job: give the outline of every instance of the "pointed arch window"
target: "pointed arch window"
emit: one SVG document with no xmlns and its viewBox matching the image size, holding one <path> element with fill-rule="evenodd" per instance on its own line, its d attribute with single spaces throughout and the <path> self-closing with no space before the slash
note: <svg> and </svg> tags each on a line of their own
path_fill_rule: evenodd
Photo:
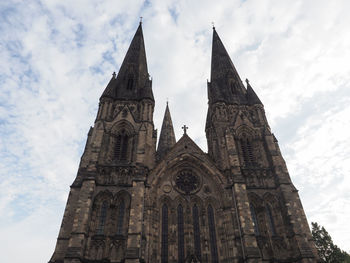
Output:
<svg viewBox="0 0 350 263">
<path fill-rule="evenodd" d="M 192 210 L 193 218 L 193 225 L 194 237 L 194 241 L 195 255 L 197 256 L 198 260 L 201 260 L 201 245 L 200 232 L 199 215 L 198 206 L 196 205 L 194 205 Z"/>
<path fill-rule="evenodd" d="M 133 77 L 131 74 L 128 78 L 127 85 L 127 90 L 132 90 L 133 89 L 134 81 Z"/>
<path fill-rule="evenodd" d="M 162 207 L 162 224 L 161 243 L 161 262 L 164 263 L 168 263 L 168 207 L 165 203 Z"/>
<path fill-rule="evenodd" d="M 117 224 L 117 233 L 118 235 L 122 235 L 123 233 L 124 222 L 125 210 L 125 203 L 122 199 L 119 205 L 118 211 Z"/>
<path fill-rule="evenodd" d="M 274 236 L 276 235 L 276 231 L 273 217 L 271 208 L 269 204 L 267 204 L 266 207 L 266 209 L 268 220 L 269 225 L 270 229 L 272 235 Z"/>
<path fill-rule="evenodd" d="M 210 204 L 208 207 L 208 215 L 209 233 L 210 240 L 211 258 L 211 262 L 213 263 L 217 263 L 218 261 L 218 255 L 216 238 L 215 221 L 213 208 Z"/>
<path fill-rule="evenodd" d="M 254 163 L 254 159 L 252 143 L 248 138 L 244 138 L 240 140 L 240 142 L 241 148 L 244 162 L 246 165 L 250 165 Z"/>
<path fill-rule="evenodd" d="M 115 155 L 115 159 L 119 161 L 123 161 L 127 160 L 128 148 L 129 141 L 129 137 L 125 131 L 123 130 L 122 132 L 117 135 L 116 139 L 114 155 Z"/>
<path fill-rule="evenodd" d="M 104 230 L 106 222 L 107 217 L 108 203 L 107 201 L 104 201 L 102 204 L 99 216 L 97 231 L 97 234 L 101 235 L 104 234 Z"/>
<path fill-rule="evenodd" d="M 178 222 L 178 262 L 180 263 L 184 262 L 184 223 L 183 208 L 181 204 L 180 204 L 177 209 Z"/>
<path fill-rule="evenodd" d="M 250 203 L 250 208 L 252 219 L 254 226 L 254 231 L 255 235 L 260 235 L 260 233 L 258 225 L 257 218 L 254 206 L 251 204 Z"/>
</svg>

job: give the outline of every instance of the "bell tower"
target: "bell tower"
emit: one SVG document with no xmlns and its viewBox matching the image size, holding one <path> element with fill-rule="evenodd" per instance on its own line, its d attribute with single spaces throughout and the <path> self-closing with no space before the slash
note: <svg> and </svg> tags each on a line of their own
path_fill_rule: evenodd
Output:
<svg viewBox="0 0 350 263">
<path fill-rule="evenodd" d="M 114 72 L 100 99 L 98 111 L 94 126 L 90 128 L 84 152 L 81 159 L 77 176 L 71 187 L 55 250 L 50 262 L 99 262 L 104 259 L 108 262 L 140 262 L 144 235 L 142 227 L 145 180 L 149 172 L 155 166 L 156 138 L 156 133 L 153 122 L 153 113 L 155 104 L 152 89 L 152 83 L 148 72 L 142 26 L 140 22 L 117 76 Z"/>
<path fill-rule="evenodd" d="M 242 257 L 248 259 L 260 258 L 264 260 L 280 260 L 288 262 L 295 260 L 299 262 L 315 262 L 317 255 L 309 228 L 299 197 L 298 192 L 292 183 L 284 160 L 280 151 L 277 140 L 271 132 L 265 114 L 264 107 L 247 79 L 244 86 L 222 42 L 214 27 L 213 34 L 211 69 L 211 79 L 208 83 L 208 93 L 209 105 L 206 124 L 206 132 L 209 156 L 216 162 L 220 170 L 226 175 L 234 194 L 235 205 L 238 216 L 240 239 L 242 250 Z"/>
<path fill-rule="evenodd" d="M 248 80 L 243 83 L 214 27 L 211 68 L 211 78 L 207 85 L 209 104 L 205 129 L 208 146 L 208 153 L 203 152 L 189 136 L 184 125 L 184 135 L 177 142 L 168 103 L 166 107 L 157 150 L 156 149 L 157 134 L 153 122 L 154 100 L 151 81 L 148 71 L 142 27 L 140 22 L 118 73 L 114 73 L 101 97 L 94 126 L 90 128 L 76 178 L 71 186 L 55 250 L 49 263 L 121 263 L 216 262 L 250 263 L 261 262 L 318 262 L 317 254 L 298 193 L 291 180 L 277 141 L 268 124 L 263 105 Z"/>
</svg>

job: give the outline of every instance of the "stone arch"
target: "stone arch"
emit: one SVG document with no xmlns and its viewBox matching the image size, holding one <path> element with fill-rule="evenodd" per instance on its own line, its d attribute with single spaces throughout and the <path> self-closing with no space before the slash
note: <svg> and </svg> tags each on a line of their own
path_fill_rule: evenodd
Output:
<svg viewBox="0 0 350 263">
<path fill-rule="evenodd" d="M 281 211 L 281 207 L 277 197 L 270 193 L 265 193 L 263 199 L 264 197 L 264 204 L 266 209 L 267 215 L 265 216 L 270 217 L 272 217 L 267 219 L 271 221 L 269 221 L 271 225 L 272 230 L 272 234 L 276 236 L 277 235 L 284 232 L 284 226 Z"/>
<path fill-rule="evenodd" d="M 174 207 L 176 207 L 180 204 L 183 205 L 184 209 L 188 204 L 187 204 L 188 202 L 182 195 L 178 194 L 172 202 Z"/>
<path fill-rule="evenodd" d="M 238 139 L 247 138 L 252 138 L 252 139 L 256 137 L 256 133 L 254 129 L 245 124 L 243 124 L 241 125 L 235 129 L 234 136 Z"/>
<path fill-rule="evenodd" d="M 129 136 L 131 136 L 135 135 L 136 132 L 133 125 L 128 121 L 126 120 L 121 120 L 117 122 L 111 127 L 111 134 L 113 135 L 117 135 L 120 131 L 121 130 L 125 130 Z"/>
<path fill-rule="evenodd" d="M 173 208 L 173 200 L 167 195 L 164 194 L 159 198 L 158 205 L 160 208 L 163 204 L 167 204 L 169 208 Z"/>
<path fill-rule="evenodd" d="M 261 218 L 261 214 L 263 213 L 263 199 L 258 195 L 254 193 L 249 193 L 248 196 L 252 219 L 253 223 L 257 225 L 255 226 L 254 224 L 254 231 L 256 235 L 261 235 L 264 228 L 262 225 L 263 224 L 262 222 L 263 218 Z"/>
<path fill-rule="evenodd" d="M 259 234 L 256 237 L 257 242 L 260 252 L 265 260 L 273 257 L 273 253 L 270 235 L 270 232 L 268 224 L 268 220 L 266 212 L 267 211 L 266 209 L 264 197 L 260 197 L 260 196 L 254 193 L 249 193 L 248 196 L 250 204 L 254 207 L 256 214 L 256 218 L 259 230 Z"/>
<path fill-rule="evenodd" d="M 197 205 L 200 210 L 201 208 L 202 210 L 204 201 L 199 196 L 195 195 L 191 196 L 190 197 L 190 206 L 193 207 L 193 205 L 197 204 L 195 205 Z"/>
<path fill-rule="evenodd" d="M 212 166 L 209 160 L 205 158 L 201 158 L 201 156 L 196 156 L 192 154 L 187 153 L 183 153 L 168 160 L 166 164 L 158 169 L 154 169 L 155 172 L 151 174 L 148 178 L 148 182 L 152 187 L 156 187 L 159 182 L 169 170 L 173 171 L 182 167 L 187 165 L 193 168 L 198 172 L 202 174 L 206 174 L 215 177 L 215 180 L 213 177 L 213 181 L 217 185 L 219 185 L 215 182 L 220 182 L 220 184 L 224 184 L 226 181 L 226 179 L 220 171 L 216 168 L 214 164 Z"/>
<path fill-rule="evenodd" d="M 125 254 L 126 244 L 125 240 L 114 240 L 111 245 L 110 252 L 110 258 L 112 262 L 122 262 L 123 258 L 124 260 Z"/>
<path fill-rule="evenodd" d="M 91 246 L 89 250 L 90 251 L 89 254 L 90 259 L 95 260 L 100 260 L 104 258 L 105 256 L 106 245 L 105 240 L 97 239 L 93 239 L 91 243 Z"/>
<path fill-rule="evenodd" d="M 157 218 L 157 222 L 149 220 L 149 228 L 157 229 L 158 235 L 153 235 L 148 238 L 158 247 L 158 251 L 161 251 L 162 235 L 162 205 L 167 203 L 169 215 L 168 222 L 169 225 L 168 230 L 169 246 L 169 258 L 179 259 L 180 254 L 178 249 L 179 245 L 179 238 L 178 219 L 177 217 L 178 213 L 177 208 L 180 203 L 183 207 L 183 213 L 185 225 L 184 229 L 185 233 L 185 245 L 184 249 L 185 257 L 196 254 L 194 239 L 193 212 L 193 206 L 195 203 L 198 207 L 198 218 L 200 230 L 200 247 L 201 255 L 204 259 L 208 253 L 207 242 L 209 236 L 208 225 L 208 214 L 206 204 L 211 203 L 215 211 L 215 220 L 221 218 L 216 213 L 219 210 L 224 207 L 225 193 L 223 186 L 225 185 L 226 179 L 222 173 L 203 155 L 199 154 L 193 154 L 186 152 L 182 152 L 174 156 L 170 153 L 169 158 L 159 163 L 152 172 L 148 178 L 149 191 L 146 197 L 146 201 L 150 204 L 156 202 L 154 206 L 150 207 L 152 218 Z M 187 194 L 175 189 L 173 178 L 183 169 L 192 169 L 194 173 L 201 177 L 200 189 Z M 210 187 L 210 191 L 204 191 L 203 182 Z M 155 255 L 153 250 L 149 250 L 149 260 Z M 171 190 L 164 190 L 164 186 L 171 187 Z M 162 256 L 158 254 L 158 260 Z M 219 244 L 219 237 L 217 239 Z"/>
<path fill-rule="evenodd" d="M 289 232 L 286 228 L 287 222 L 284 221 L 282 213 L 282 209 L 283 207 L 279 201 L 276 195 L 268 192 L 264 194 L 264 203 L 266 210 L 266 220 L 269 225 L 269 229 L 271 244 L 273 249 L 274 257 L 277 258 L 281 258 L 286 251 L 291 249 L 290 244 L 290 237 L 287 237 L 285 233 Z"/>
<path fill-rule="evenodd" d="M 99 222 L 99 216 L 101 212 L 102 207 L 104 203 L 107 204 L 107 209 L 106 213 L 107 213 L 106 217 L 106 221 L 104 224 L 104 229 L 105 233 L 108 232 L 110 226 L 111 220 L 111 206 L 113 198 L 113 194 L 110 191 L 106 190 L 98 193 L 97 194 L 94 198 L 92 209 L 90 217 L 91 217 L 89 231 L 90 235 L 95 235 L 98 227 Z"/>
<path fill-rule="evenodd" d="M 114 199 L 113 201 L 115 212 L 114 211 L 115 218 L 113 226 L 113 232 L 121 238 L 123 237 L 126 238 L 128 231 L 129 226 L 130 210 L 131 200 L 131 196 L 129 192 L 124 190 L 120 191 L 114 195 Z"/>
<path fill-rule="evenodd" d="M 172 201 L 170 197 L 165 195 L 164 195 L 160 197 L 159 202 L 159 209 L 160 213 L 159 214 L 160 218 L 159 223 L 160 221 L 159 233 L 160 239 L 159 246 L 161 253 L 161 262 L 168 262 L 169 256 L 169 241 L 171 236 L 170 227 L 169 221 L 171 213 L 170 212 L 173 207 Z"/>
<path fill-rule="evenodd" d="M 246 125 L 242 125 L 237 128 L 235 133 L 236 143 L 236 147 L 238 150 L 240 156 L 240 160 L 243 165 L 246 166 L 256 166 L 258 158 L 257 157 L 257 141 L 256 143 L 257 136 L 254 130 Z"/>
<path fill-rule="evenodd" d="M 118 162 L 131 162 L 133 159 L 136 142 L 135 137 L 136 133 L 134 128 L 132 124 L 125 120 L 121 120 L 114 124 L 111 129 L 111 139 L 110 148 L 109 152 L 112 160 Z"/>
</svg>

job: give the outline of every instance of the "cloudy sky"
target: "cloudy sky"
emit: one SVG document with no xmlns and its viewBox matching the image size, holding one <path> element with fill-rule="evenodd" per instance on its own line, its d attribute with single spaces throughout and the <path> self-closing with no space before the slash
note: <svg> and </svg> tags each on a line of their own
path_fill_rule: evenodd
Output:
<svg viewBox="0 0 350 263">
<path fill-rule="evenodd" d="M 309 221 L 315 221 L 324 226 L 342 249 L 350 251 L 350 35 L 350 0 L 326 0 L 254 0 L 198 1 L 160 0 L 149 1 L 131 0 L 30 0 L 2 0 L 0 4 L 0 194 L 0 246 L 1 262 L 48 262 L 54 249 L 70 185 L 74 180 L 89 128 L 95 119 L 99 97 L 111 77 L 112 72 L 118 70 L 139 22 L 139 17 L 143 16 L 143 26 L 149 70 L 153 80 L 153 89 L 156 101 L 155 126 L 160 129 L 166 101 L 168 97 L 177 138 L 181 137 L 183 124 L 189 126 L 188 134 L 206 151 L 206 142 L 204 130 L 207 104 L 206 82 L 210 77 L 211 40 L 212 34 L 211 23 L 213 22 L 242 79 L 248 78 L 264 104 L 270 126 L 277 137 L 293 181 L 298 189 Z"/>
</svg>

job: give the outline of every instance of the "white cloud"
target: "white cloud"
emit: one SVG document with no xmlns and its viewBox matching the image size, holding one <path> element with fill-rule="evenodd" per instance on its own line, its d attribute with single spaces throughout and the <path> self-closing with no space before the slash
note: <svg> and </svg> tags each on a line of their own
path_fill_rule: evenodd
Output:
<svg viewBox="0 0 350 263">
<path fill-rule="evenodd" d="M 181 1 L 51 1 L 9 1 L 0 4 L 0 55 L 2 59 L 0 66 L 0 87 L 2 95 L 0 100 L 0 228 L 8 242 L 0 241 L 1 253 L 6 262 L 25 262 L 37 262 L 49 259 L 53 251 L 68 191 L 75 176 L 89 127 L 93 124 L 99 98 L 113 71 L 119 68 L 137 25 L 139 17 L 144 16 L 143 25 L 149 71 L 153 78 L 153 88 L 156 100 L 155 125 L 160 129 L 166 100 L 168 96 L 177 139 L 183 134 L 180 127 L 186 123 L 189 127 L 189 134 L 205 151 L 206 143 L 204 131 L 207 104 L 206 80 L 210 78 L 211 25 L 213 21 L 242 78 L 248 77 L 265 106 L 270 124 L 278 138 L 293 180 L 299 190 L 309 221 L 316 221 L 325 226 L 340 247 L 349 251 L 350 236 L 343 227 L 350 219 L 350 190 L 349 173 L 350 139 L 347 132 L 350 128 L 349 84 L 350 38 L 348 31 L 350 21 L 348 1 L 303 1 Z M 44 233 L 40 233 L 42 224 L 51 228 Z M 26 253 L 15 253 L 20 245 Z"/>
</svg>

